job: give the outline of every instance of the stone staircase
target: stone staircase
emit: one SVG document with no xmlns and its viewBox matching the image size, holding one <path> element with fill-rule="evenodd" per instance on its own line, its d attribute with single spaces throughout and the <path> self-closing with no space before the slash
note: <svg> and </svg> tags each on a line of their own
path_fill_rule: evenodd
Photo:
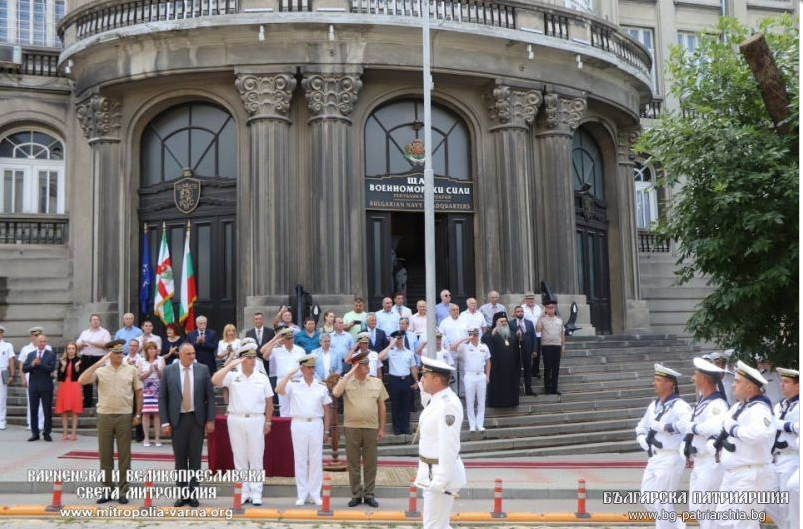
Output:
<svg viewBox="0 0 803 529">
<path fill-rule="evenodd" d="M 634 428 L 653 396 L 653 363 L 659 362 L 682 373 L 681 395 L 689 402 L 693 402 L 692 368 L 691 359 L 701 353 L 682 339 L 666 335 L 645 336 L 603 336 L 570 338 L 562 362 L 559 388 L 563 394 L 522 397 L 516 409 L 487 409 L 484 432 L 470 432 L 464 422 L 461 452 L 464 458 L 548 456 L 583 453 L 635 452 Z M 392 434 L 392 426 L 388 424 L 384 440 L 379 449 L 380 456 L 417 456 L 417 447 L 412 444 L 412 436 Z M 25 401 L 22 387 L 16 386 L 10 389 L 8 423 L 25 425 Z M 95 425 L 94 410 L 87 410 L 79 419 L 79 428 L 83 434 L 94 434 Z M 542 392 L 542 380 L 533 379 L 533 390 Z M 226 409 L 218 395 L 218 411 L 223 414 Z M 54 430 L 60 429 L 60 419 L 54 417 Z M 416 427 L 418 413 L 413 413 L 412 430 Z M 390 422 L 390 406 L 388 402 L 388 423 Z"/>
<path fill-rule="evenodd" d="M 677 286 L 675 272 L 677 266 L 675 262 L 677 257 L 670 253 L 639 253 L 639 262 L 641 297 L 648 303 L 650 314 L 652 332 L 670 334 L 686 337 L 685 324 L 696 309 L 697 305 L 713 291 L 705 278 L 695 277 L 689 282 L 681 286 Z"/>
<path fill-rule="evenodd" d="M 72 305 L 71 264 L 69 249 L 65 246 L 46 246 L 24 245 L 0 245 L 0 322 L 7 330 L 5 339 L 13 344 L 16 352 L 30 341 L 27 331 L 31 326 L 40 325 L 44 327 L 50 343 L 63 344 L 64 324 L 65 316 Z"/>
</svg>

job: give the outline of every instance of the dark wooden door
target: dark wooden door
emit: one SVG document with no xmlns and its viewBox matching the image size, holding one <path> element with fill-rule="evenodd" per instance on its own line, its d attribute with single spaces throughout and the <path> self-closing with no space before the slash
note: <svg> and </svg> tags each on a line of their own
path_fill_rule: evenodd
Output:
<svg viewBox="0 0 803 529">
<path fill-rule="evenodd" d="M 391 237 L 391 217 L 392 213 L 383 211 L 367 211 L 366 225 L 367 229 L 366 247 L 367 251 L 368 278 L 368 310 L 380 310 L 383 297 L 392 295 L 393 285 L 393 263 Z"/>
<path fill-rule="evenodd" d="M 608 245 L 606 212 L 604 203 L 581 193 L 576 193 L 576 252 L 579 290 L 586 298 L 590 311 L 591 322 L 598 334 L 611 334 L 611 313 L 609 287 Z"/>
</svg>

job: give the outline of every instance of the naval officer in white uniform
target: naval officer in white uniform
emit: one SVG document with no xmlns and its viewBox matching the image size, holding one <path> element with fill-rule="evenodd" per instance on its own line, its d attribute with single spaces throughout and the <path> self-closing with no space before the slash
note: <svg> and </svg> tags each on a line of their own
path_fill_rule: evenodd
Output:
<svg viewBox="0 0 803 529">
<path fill-rule="evenodd" d="M 642 480 L 641 491 L 645 498 L 644 507 L 648 511 L 656 514 L 656 529 L 682 528 L 685 524 L 678 518 L 673 521 L 662 515 L 662 511 L 674 511 L 674 505 L 661 495 L 671 494 L 677 491 L 684 465 L 680 452 L 683 437 L 675 427 L 677 423 L 688 419 L 691 414 L 690 406 L 678 396 L 678 378 L 682 374 L 659 364 L 654 364 L 654 387 L 657 398 L 649 405 L 647 411 L 636 427 L 637 441 L 642 448 L 648 452 L 649 458 Z"/>
<path fill-rule="evenodd" d="M 423 522 L 423 529 L 447 529 L 456 492 L 466 483 L 465 469 L 459 456 L 460 446 L 460 432 L 463 419 L 462 403 L 448 385 L 454 368 L 441 361 L 422 357 L 422 376 L 421 380 L 424 391 L 431 395 L 429 402 L 421 414 L 419 420 L 419 465 L 416 481 L 417 485 L 424 489 Z"/>
<path fill-rule="evenodd" d="M 774 412 L 777 427 L 773 451 L 773 461 L 772 466 L 776 480 L 772 488 L 784 492 L 789 492 L 789 503 L 781 502 L 767 505 L 767 510 L 775 522 L 779 529 L 788 529 L 799 528 L 799 521 L 797 513 L 793 520 L 790 516 L 790 507 L 795 500 L 799 503 L 799 491 L 797 495 L 789 490 L 789 480 L 799 468 L 799 448 L 798 444 L 799 422 L 799 370 L 778 367 L 776 371 L 780 377 L 780 390 L 784 398 L 775 405 Z"/>
</svg>

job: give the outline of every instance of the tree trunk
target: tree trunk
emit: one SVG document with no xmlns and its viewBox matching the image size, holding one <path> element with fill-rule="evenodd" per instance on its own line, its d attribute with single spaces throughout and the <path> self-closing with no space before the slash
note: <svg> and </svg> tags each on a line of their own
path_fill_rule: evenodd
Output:
<svg viewBox="0 0 803 529">
<path fill-rule="evenodd" d="M 780 123 L 788 118 L 790 113 L 789 108 L 790 102 L 785 86 L 783 76 L 774 60 L 763 33 L 758 33 L 748 38 L 738 46 L 740 51 L 747 62 L 756 80 L 766 108 L 775 125 L 778 134 L 784 135 L 789 132 L 788 126 Z"/>
</svg>

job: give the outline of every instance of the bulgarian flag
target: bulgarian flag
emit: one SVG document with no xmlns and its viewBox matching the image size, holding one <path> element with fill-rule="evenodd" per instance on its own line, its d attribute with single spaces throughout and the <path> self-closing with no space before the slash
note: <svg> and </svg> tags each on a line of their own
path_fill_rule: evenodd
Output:
<svg viewBox="0 0 803 529">
<path fill-rule="evenodd" d="M 172 299 L 174 295 L 174 284 L 172 266 L 167 239 L 165 223 L 163 223 L 162 237 L 160 247 L 156 269 L 156 281 L 154 303 L 154 312 L 161 319 L 164 324 L 173 323 L 175 319 L 173 310 Z"/>
<path fill-rule="evenodd" d="M 196 285 L 193 264 L 190 251 L 190 226 L 188 221 L 187 231 L 185 238 L 185 242 L 182 269 L 182 280 L 181 301 L 179 311 L 179 323 L 184 325 L 185 331 L 189 332 L 195 329 L 193 305 L 197 298 L 196 291 Z"/>
</svg>

